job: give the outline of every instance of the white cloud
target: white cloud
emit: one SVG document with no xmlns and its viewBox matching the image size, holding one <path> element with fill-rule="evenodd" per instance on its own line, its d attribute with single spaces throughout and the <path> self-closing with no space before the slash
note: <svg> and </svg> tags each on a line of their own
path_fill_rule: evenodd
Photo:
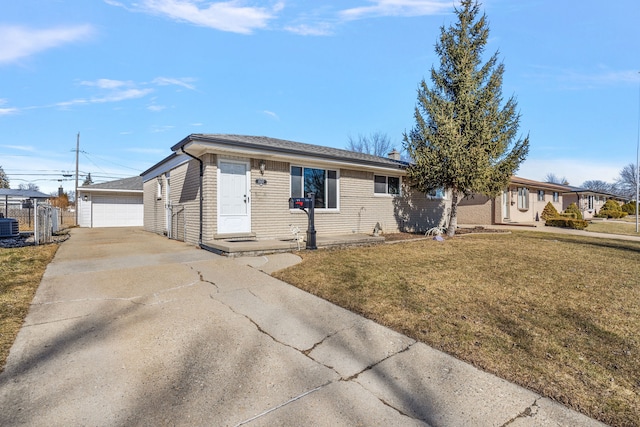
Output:
<svg viewBox="0 0 640 427">
<path fill-rule="evenodd" d="M 15 108 L 0 108 L 0 116 L 6 115 L 10 115 L 15 114 L 19 112 L 19 109 Z"/>
<path fill-rule="evenodd" d="M 321 23 L 314 25 L 302 24 L 293 26 L 289 26 L 285 27 L 285 30 L 295 34 L 306 36 L 325 36 L 333 34 L 333 25 L 327 22 L 325 23 Z"/>
<path fill-rule="evenodd" d="M 279 116 L 274 112 L 267 110 L 263 110 L 262 113 L 276 120 L 279 120 Z"/>
<path fill-rule="evenodd" d="M 238 0 L 220 1 L 216 2 L 201 0 L 143 0 L 139 2 L 120 2 L 112 0 L 104 0 L 109 5 L 122 7 L 128 10 L 165 16 L 175 20 L 224 31 L 246 34 L 250 34 L 256 29 L 266 28 L 269 21 L 275 18 L 284 7 L 284 2 L 280 1 L 273 3 L 271 7 L 244 6 L 246 1 Z"/>
<path fill-rule="evenodd" d="M 94 32 L 93 27 L 89 25 L 83 25 L 45 29 L 36 29 L 19 26 L 5 26 L 0 26 L 0 64 L 5 63 L 11 63 L 23 58 L 27 57 L 48 49 L 57 47 L 64 44 L 81 40 L 84 40 Z"/>
<path fill-rule="evenodd" d="M 190 78 L 173 78 L 159 77 L 155 79 L 154 78 L 153 83 L 162 86 L 171 85 L 175 85 L 183 87 L 190 90 L 196 90 L 195 86 L 191 83 L 196 79 Z"/>
<path fill-rule="evenodd" d="M 3 148 L 7 148 L 13 150 L 25 151 L 30 152 L 34 152 L 36 151 L 34 147 L 32 146 L 11 145 L 10 145 L 2 145 Z"/>
<path fill-rule="evenodd" d="M 103 89 L 114 89 L 125 86 L 130 86 L 134 84 L 131 82 L 108 79 L 99 79 L 95 81 L 82 81 L 80 84 L 82 85 L 96 87 Z"/>
<path fill-rule="evenodd" d="M 370 6 L 365 6 L 347 9 L 340 12 L 340 16 L 346 20 L 355 20 L 373 17 L 390 16 L 401 16 L 406 17 L 432 15 L 448 12 L 452 9 L 453 3 L 451 0 L 369 0 Z"/>
<path fill-rule="evenodd" d="M 170 125 L 166 125 L 162 126 L 153 126 L 151 130 L 152 133 L 162 133 L 168 131 L 169 131 L 175 127 L 176 126 Z"/>
<path fill-rule="evenodd" d="M 130 89 L 117 91 L 106 96 L 99 98 L 91 98 L 91 103 L 116 102 L 132 99 L 140 98 L 145 96 L 153 92 L 153 89 L 139 89 L 134 88 Z"/>
<path fill-rule="evenodd" d="M 155 105 L 155 104 L 147 107 L 148 110 L 154 112 L 158 112 L 162 111 L 166 109 L 166 106 L 160 105 Z"/>
<path fill-rule="evenodd" d="M 151 88 L 138 88 L 134 82 L 108 79 L 99 79 L 94 81 L 83 81 L 79 83 L 84 86 L 95 87 L 106 93 L 99 96 L 95 96 L 90 98 L 82 98 L 66 101 L 56 103 L 55 106 L 60 107 L 70 107 L 76 105 L 80 105 L 106 103 L 117 102 L 145 97 L 155 91 Z"/>
</svg>

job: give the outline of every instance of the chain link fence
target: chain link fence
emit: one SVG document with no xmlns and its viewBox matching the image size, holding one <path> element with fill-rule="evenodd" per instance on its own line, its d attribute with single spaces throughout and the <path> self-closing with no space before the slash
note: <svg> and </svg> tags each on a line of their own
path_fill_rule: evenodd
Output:
<svg viewBox="0 0 640 427">
<path fill-rule="evenodd" d="M 0 205 L 0 217 L 17 219 L 19 232 L 32 232 L 34 237 L 34 243 L 39 244 L 50 243 L 54 234 L 64 228 L 75 225 L 75 212 L 70 211 L 55 207 L 45 203 L 39 203 L 37 204 L 9 205 L 8 210 L 4 205 Z"/>
</svg>

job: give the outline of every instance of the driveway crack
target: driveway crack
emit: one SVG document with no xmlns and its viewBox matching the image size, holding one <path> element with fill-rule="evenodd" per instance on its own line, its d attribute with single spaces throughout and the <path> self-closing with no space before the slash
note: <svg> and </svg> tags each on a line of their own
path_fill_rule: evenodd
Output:
<svg viewBox="0 0 640 427">
<path fill-rule="evenodd" d="M 506 422 L 500 427 L 505 427 L 512 424 L 517 420 L 521 418 L 527 418 L 534 417 L 538 412 L 539 407 L 538 402 L 539 398 L 536 398 L 534 402 L 529 407 L 525 408 L 522 412 Z"/>
</svg>

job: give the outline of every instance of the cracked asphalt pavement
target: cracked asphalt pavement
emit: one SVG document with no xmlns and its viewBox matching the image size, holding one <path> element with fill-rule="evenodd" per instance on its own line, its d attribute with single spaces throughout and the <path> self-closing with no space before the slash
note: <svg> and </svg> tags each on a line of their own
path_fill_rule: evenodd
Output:
<svg viewBox="0 0 640 427">
<path fill-rule="evenodd" d="M 601 424 L 530 391 L 514 385 L 271 277 L 268 273 L 295 263 L 300 259 L 292 254 L 229 259 L 134 228 L 110 229 L 73 229 L 71 238 L 61 246 L 45 274 L 0 379 L 0 426 L 61 426 L 270 426 L 274 425 L 357 426 L 596 426 Z"/>
</svg>

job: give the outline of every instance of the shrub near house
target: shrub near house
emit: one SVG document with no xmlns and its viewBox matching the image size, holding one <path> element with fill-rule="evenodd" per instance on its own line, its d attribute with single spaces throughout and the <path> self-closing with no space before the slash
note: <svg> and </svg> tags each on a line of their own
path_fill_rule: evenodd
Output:
<svg viewBox="0 0 640 427">
<path fill-rule="evenodd" d="M 542 214 L 542 218 L 546 220 L 545 225 L 550 226 L 568 228 L 583 230 L 588 226 L 588 222 L 582 219 L 581 212 L 575 203 L 570 204 L 563 214 L 558 213 L 554 206 L 549 202 L 545 207 Z"/>
<path fill-rule="evenodd" d="M 624 212 L 625 212 L 630 215 L 635 215 L 636 206 L 636 202 L 634 201 L 630 201 L 621 206 L 621 210 Z"/>
<path fill-rule="evenodd" d="M 543 210 L 542 215 L 541 213 L 541 218 L 545 220 L 545 221 L 549 219 L 555 218 L 559 216 L 559 213 L 555 207 L 551 202 L 548 202 Z"/>
<path fill-rule="evenodd" d="M 598 214 L 594 216 L 601 218 L 620 218 L 624 217 L 628 215 L 628 213 L 623 211 L 621 206 L 615 201 L 609 198 L 605 203 Z"/>
</svg>

